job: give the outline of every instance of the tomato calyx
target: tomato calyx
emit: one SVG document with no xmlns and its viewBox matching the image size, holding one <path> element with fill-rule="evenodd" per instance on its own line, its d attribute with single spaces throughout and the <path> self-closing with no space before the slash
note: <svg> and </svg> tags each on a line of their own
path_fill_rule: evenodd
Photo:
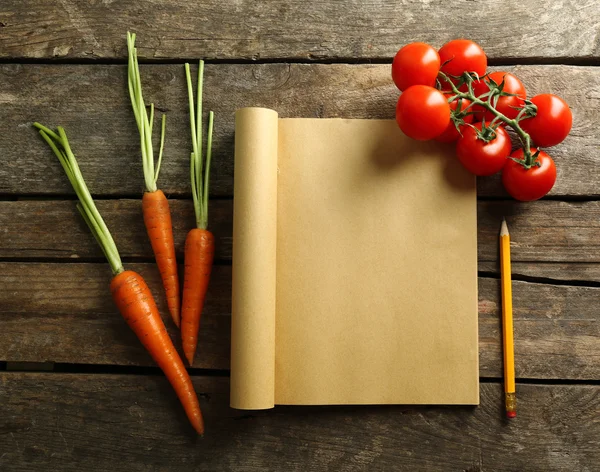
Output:
<svg viewBox="0 0 600 472">
<path fill-rule="evenodd" d="M 519 107 L 520 111 L 515 120 L 519 121 L 523 119 L 535 117 L 537 114 L 537 107 L 530 99 L 522 100 L 523 106 Z"/>
<path fill-rule="evenodd" d="M 499 127 L 499 123 L 496 124 L 492 122 L 488 124 L 489 123 L 482 122 L 481 129 L 475 127 L 475 126 L 471 125 L 476 132 L 477 139 L 484 141 L 486 144 L 493 140 L 497 137 L 496 129 Z"/>
<path fill-rule="evenodd" d="M 541 163 L 538 158 L 539 158 L 541 151 L 538 147 L 534 153 L 528 152 L 531 157 L 531 161 L 529 164 L 526 156 L 522 159 L 510 156 L 507 158 L 521 165 L 524 169 L 528 170 L 532 167 L 540 167 Z"/>
</svg>

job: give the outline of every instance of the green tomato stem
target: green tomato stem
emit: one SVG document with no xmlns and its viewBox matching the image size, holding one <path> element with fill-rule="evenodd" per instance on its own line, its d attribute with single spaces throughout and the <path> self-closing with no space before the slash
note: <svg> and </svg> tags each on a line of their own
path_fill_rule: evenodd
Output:
<svg viewBox="0 0 600 472">
<path fill-rule="evenodd" d="M 468 83 L 468 92 L 461 92 L 447 75 L 441 71 L 437 74 L 444 79 L 450 86 L 455 95 L 452 101 L 461 98 L 471 100 L 471 106 L 475 104 L 480 106 L 491 112 L 494 116 L 493 122 L 502 121 L 513 129 L 519 138 L 523 148 L 525 158 L 523 164 L 526 169 L 530 168 L 533 164 L 533 156 L 530 151 L 531 145 L 531 140 L 529 134 L 524 131 L 519 125 L 519 121 L 521 114 L 515 119 L 511 119 L 500 112 L 490 103 L 491 95 L 487 95 L 487 100 L 482 100 L 474 94 L 471 83 Z"/>
</svg>

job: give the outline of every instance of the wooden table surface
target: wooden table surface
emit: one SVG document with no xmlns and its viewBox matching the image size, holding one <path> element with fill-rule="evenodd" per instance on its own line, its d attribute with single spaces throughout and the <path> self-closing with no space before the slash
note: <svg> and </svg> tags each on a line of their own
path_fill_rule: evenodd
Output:
<svg viewBox="0 0 600 472">
<path fill-rule="evenodd" d="M 256 2 L 252 1 L 127 0 L 3 0 L 0 4 L 0 400 L 0 470 L 213 471 L 405 470 L 410 471 L 600 471 L 600 131 L 600 5 L 593 1 L 424 1 L 344 0 Z M 558 166 L 558 180 L 550 195 L 537 203 L 516 203 L 506 196 L 497 178 L 479 179 L 478 190 L 479 316 L 481 399 L 480 407 L 280 407 L 264 412 L 241 412 L 228 408 L 233 152 L 233 111 L 241 106 L 273 106 L 282 116 L 392 118 L 397 93 L 390 79 L 390 59 L 402 44 L 420 39 L 438 47 L 450 39 L 464 36 L 480 42 L 494 67 L 518 73 L 531 95 L 542 92 L 560 93 L 573 108 L 574 130 L 564 143 L 550 150 Z M 201 328 L 199 352 L 192 373 L 208 427 L 204 439 L 195 438 L 171 389 L 115 309 L 108 293 L 110 270 L 76 210 L 73 193 L 54 156 L 31 127 L 33 120 L 66 127 L 86 178 L 128 267 L 143 273 L 167 314 L 141 215 L 142 174 L 136 129 L 126 90 L 126 52 L 125 31 L 137 31 L 145 97 L 168 115 L 165 156 L 159 184 L 171 199 L 179 258 L 186 232 L 194 224 L 188 178 L 189 134 L 183 61 L 208 58 L 205 74 L 206 107 L 217 113 L 210 224 L 217 238 L 217 261 Z M 512 233 L 518 414 L 516 421 L 504 420 L 497 233 L 502 215 L 506 216 Z"/>
</svg>

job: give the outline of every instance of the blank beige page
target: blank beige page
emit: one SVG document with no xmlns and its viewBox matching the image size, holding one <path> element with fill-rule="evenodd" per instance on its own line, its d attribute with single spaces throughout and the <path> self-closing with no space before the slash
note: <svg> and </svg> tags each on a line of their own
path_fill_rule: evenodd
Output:
<svg viewBox="0 0 600 472">
<path fill-rule="evenodd" d="M 478 381 L 476 202 L 475 178 L 462 169 L 451 146 L 413 141 L 403 135 L 393 120 L 279 119 L 278 140 L 275 354 L 275 404 L 479 404 Z"/>
</svg>

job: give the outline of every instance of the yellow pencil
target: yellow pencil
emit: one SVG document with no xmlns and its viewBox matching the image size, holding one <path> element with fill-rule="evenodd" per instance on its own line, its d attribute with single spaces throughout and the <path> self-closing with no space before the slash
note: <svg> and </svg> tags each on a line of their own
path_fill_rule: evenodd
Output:
<svg viewBox="0 0 600 472">
<path fill-rule="evenodd" d="M 504 356 L 504 369 L 505 379 L 504 383 L 505 391 L 505 404 L 507 417 L 512 418 L 516 417 L 516 399 L 515 378 L 514 355 L 513 323 L 512 306 L 511 270 L 510 251 L 510 237 L 506 222 L 503 218 L 500 234 L 501 281 L 502 291 L 503 348 Z"/>
</svg>

